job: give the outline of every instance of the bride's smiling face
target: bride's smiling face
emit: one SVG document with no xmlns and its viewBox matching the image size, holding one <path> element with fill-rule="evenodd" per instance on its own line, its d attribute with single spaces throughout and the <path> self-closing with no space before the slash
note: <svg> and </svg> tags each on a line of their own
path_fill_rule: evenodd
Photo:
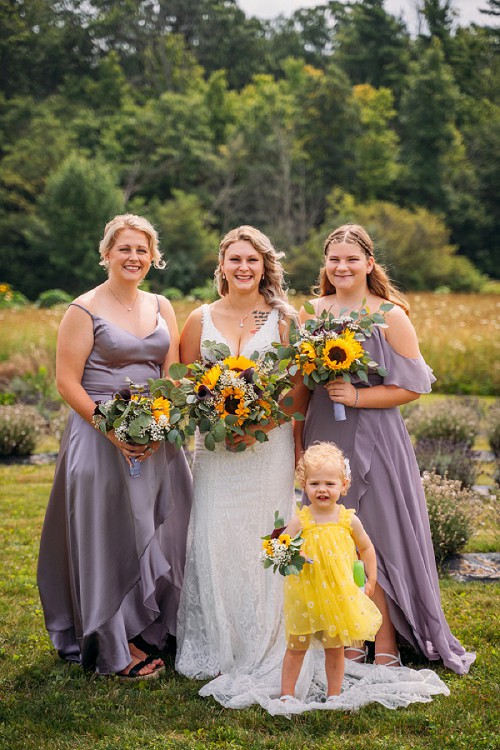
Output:
<svg viewBox="0 0 500 750">
<path fill-rule="evenodd" d="M 238 240 L 230 245 L 225 252 L 223 261 L 221 265 L 221 269 L 226 278 L 229 289 L 239 292 L 252 292 L 259 288 L 260 282 L 264 274 L 264 260 L 262 255 L 248 240 Z"/>
</svg>

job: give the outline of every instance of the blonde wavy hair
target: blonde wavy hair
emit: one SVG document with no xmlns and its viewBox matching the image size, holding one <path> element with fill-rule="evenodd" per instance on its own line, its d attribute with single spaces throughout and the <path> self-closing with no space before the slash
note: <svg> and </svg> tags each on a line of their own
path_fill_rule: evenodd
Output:
<svg viewBox="0 0 500 750">
<path fill-rule="evenodd" d="M 104 230 L 104 235 L 99 245 L 99 251 L 101 259 L 99 264 L 107 269 L 108 264 L 107 257 L 110 251 L 117 239 L 118 234 L 123 230 L 128 228 L 142 232 L 148 237 L 148 246 L 153 266 L 158 269 L 164 269 L 166 264 L 159 249 L 159 242 L 158 235 L 152 224 L 146 218 L 132 214 L 116 215 L 112 220 L 107 223 Z"/>
<path fill-rule="evenodd" d="M 223 274 L 222 267 L 226 252 L 233 243 L 243 240 L 250 242 L 254 249 L 258 251 L 263 258 L 264 266 L 264 276 L 259 285 L 259 291 L 271 307 L 277 309 L 282 317 L 295 319 L 298 315 L 294 308 L 289 304 L 284 286 L 284 270 L 280 260 L 284 257 L 284 253 L 276 250 L 268 237 L 251 225 L 243 225 L 229 231 L 222 239 L 219 246 L 219 263 L 214 273 L 215 284 L 218 292 L 221 297 L 227 296 L 229 290 L 228 283 Z"/>
<path fill-rule="evenodd" d="M 337 471 L 342 482 L 345 482 L 345 489 L 342 494 L 344 495 L 350 485 L 350 478 L 344 454 L 334 443 L 328 442 L 317 442 L 310 446 L 301 457 L 297 465 L 296 472 L 297 478 L 302 488 L 304 489 L 308 472 L 318 470 L 326 464 Z"/>
<path fill-rule="evenodd" d="M 367 284 L 372 293 L 397 305 L 403 309 L 408 316 L 410 312 L 410 306 L 408 300 L 396 287 L 390 279 L 385 269 L 375 261 L 373 241 L 362 225 L 346 224 L 339 227 L 329 234 L 324 243 L 324 252 L 325 260 L 331 244 L 341 244 L 345 243 L 356 245 L 364 252 L 366 256 L 374 259 L 374 265 L 367 277 Z M 321 297 L 337 293 L 335 287 L 328 278 L 325 265 L 321 269 L 315 292 Z"/>
</svg>

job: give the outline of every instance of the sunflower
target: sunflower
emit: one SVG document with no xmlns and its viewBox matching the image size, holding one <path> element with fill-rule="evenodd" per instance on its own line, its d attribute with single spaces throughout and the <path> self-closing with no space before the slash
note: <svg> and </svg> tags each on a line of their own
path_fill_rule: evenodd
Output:
<svg viewBox="0 0 500 750">
<path fill-rule="evenodd" d="M 291 541 L 291 537 L 287 534 L 281 534 L 278 538 L 278 542 L 285 545 L 287 547 L 290 545 Z"/>
<path fill-rule="evenodd" d="M 354 333 L 350 331 L 344 331 L 339 338 L 328 340 L 324 348 L 323 355 L 323 362 L 326 368 L 332 370 L 348 370 L 354 361 L 362 355 L 364 350 L 360 343 L 354 337 Z"/>
<path fill-rule="evenodd" d="M 245 406 L 245 396 L 244 391 L 236 386 L 227 386 L 221 390 L 221 396 L 215 405 L 215 407 L 223 420 L 227 415 L 235 415 L 239 417 L 236 425 L 241 425 L 250 412 L 249 408 Z"/>
<path fill-rule="evenodd" d="M 204 373 L 199 384 L 197 386 L 196 391 L 200 385 L 205 385 L 212 391 L 219 379 L 221 374 L 221 367 L 217 364 Z"/>
<path fill-rule="evenodd" d="M 262 547 L 265 553 L 271 557 L 273 556 L 274 552 L 274 550 L 272 544 L 270 540 L 263 540 L 262 545 Z"/>
<path fill-rule="evenodd" d="M 266 400 L 262 399 L 258 399 L 257 403 L 264 411 L 266 416 L 270 416 L 271 414 L 271 407 L 269 403 Z"/>
<path fill-rule="evenodd" d="M 303 373 L 310 375 L 316 368 L 315 358 L 316 356 L 316 352 L 313 345 L 309 341 L 304 341 L 299 344 L 300 354 L 296 355 L 296 363 Z M 304 354 L 307 358 L 306 361 L 301 362 L 301 358 Z"/>
<path fill-rule="evenodd" d="M 151 408 L 154 418 L 158 423 L 163 414 L 168 420 L 170 413 L 170 404 L 169 400 L 163 397 L 157 397 L 153 402 Z"/>
<path fill-rule="evenodd" d="M 244 356 L 240 355 L 239 357 L 231 356 L 223 360 L 223 364 L 233 371 L 243 371 L 249 368 L 254 368 L 256 365 L 256 363 Z"/>
</svg>

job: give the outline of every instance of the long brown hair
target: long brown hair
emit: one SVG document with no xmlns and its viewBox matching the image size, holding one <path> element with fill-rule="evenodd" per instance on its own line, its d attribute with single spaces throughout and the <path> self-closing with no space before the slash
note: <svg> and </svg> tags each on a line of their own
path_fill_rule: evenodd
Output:
<svg viewBox="0 0 500 750">
<path fill-rule="evenodd" d="M 250 242 L 263 258 L 264 268 L 264 276 L 259 285 L 259 290 L 271 308 L 276 308 L 284 318 L 295 318 L 297 314 L 294 308 L 289 304 L 284 286 L 284 270 L 280 260 L 285 254 L 276 250 L 268 237 L 259 230 L 249 225 L 243 225 L 228 232 L 220 242 L 219 251 L 219 263 L 214 274 L 215 281 L 218 293 L 222 298 L 228 294 L 228 284 L 222 272 L 222 264 L 227 250 L 235 241 L 244 240 Z"/>
<path fill-rule="evenodd" d="M 339 227 L 329 234 L 324 243 L 324 251 L 325 259 L 331 244 L 339 244 L 344 243 L 356 245 L 364 252 L 366 256 L 374 259 L 374 265 L 367 277 L 368 288 L 374 294 L 399 306 L 409 315 L 410 307 L 408 300 L 395 286 L 391 281 L 386 271 L 374 258 L 373 241 L 366 231 L 361 225 L 351 224 L 346 224 Z M 328 278 L 325 264 L 320 271 L 316 292 L 320 297 L 335 294 L 336 288 Z"/>
</svg>

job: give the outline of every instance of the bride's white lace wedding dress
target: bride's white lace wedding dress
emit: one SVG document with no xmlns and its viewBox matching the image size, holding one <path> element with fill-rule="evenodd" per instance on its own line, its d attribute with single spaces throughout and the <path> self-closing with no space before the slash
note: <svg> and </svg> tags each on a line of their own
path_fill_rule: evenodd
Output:
<svg viewBox="0 0 500 750">
<path fill-rule="evenodd" d="M 291 424 L 286 424 L 269 432 L 269 442 L 252 446 L 241 453 L 228 452 L 220 442 L 213 453 L 205 449 L 202 438 L 197 438 L 193 465 L 194 496 L 188 536 L 187 559 L 178 617 L 176 670 L 187 677 L 211 680 L 200 689 L 200 696 L 212 696 L 225 707 L 240 709 L 257 703 L 273 714 L 288 715 L 318 709 L 354 709 L 375 700 L 390 709 L 431 700 L 432 695 L 450 692 L 434 671 L 360 665 L 347 661 L 342 695 L 335 701 L 324 704 L 325 680 L 323 652 L 308 652 L 297 686 L 297 700 L 282 703 L 279 699 L 282 662 L 285 650 L 283 610 L 283 577 L 262 568 L 259 560 L 261 537 L 272 530 L 275 510 L 287 521 L 294 513 L 294 454 Z M 279 341 L 279 313 L 273 309 L 266 322 L 239 353 L 249 357 L 256 351 L 262 353 L 271 347 L 273 341 Z M 209 304 L 202 307 L 202 341 L 228 342 L 213 324 Z"/>
<path fill-rule="evenodd" d="M 202 435 L 196 441 L 193 469 L 194 481 L 194 497 L 188 537 L 188 551 L 179 614 L 177 670 L 188 677 L 207 678 L 223 673 L 250 673 L 263 661 L 273 657 L 278 664 L 282 657 L 282 580 L 262 567 L 259 558 L 262 537 L 273 529 L 274 514 L 277 509 L 286 520 L 292 516 L 294 509 L 294 452 L 291 423 L 270 430 L 268 442 L 251 446 L 241 453 L 227 452 L 224 443 L 217 443 L 214 453 L 205 449 Z M 274 308 L 262 326 L 246 344 L 240 354 L 249 357 L 255 352 L 263 353 L 279 340 L 279 313 Z M 209 340 L 229 344 L 213 323 L 209 304 L 202 307 L 202 342 Z"/>
</svg>

